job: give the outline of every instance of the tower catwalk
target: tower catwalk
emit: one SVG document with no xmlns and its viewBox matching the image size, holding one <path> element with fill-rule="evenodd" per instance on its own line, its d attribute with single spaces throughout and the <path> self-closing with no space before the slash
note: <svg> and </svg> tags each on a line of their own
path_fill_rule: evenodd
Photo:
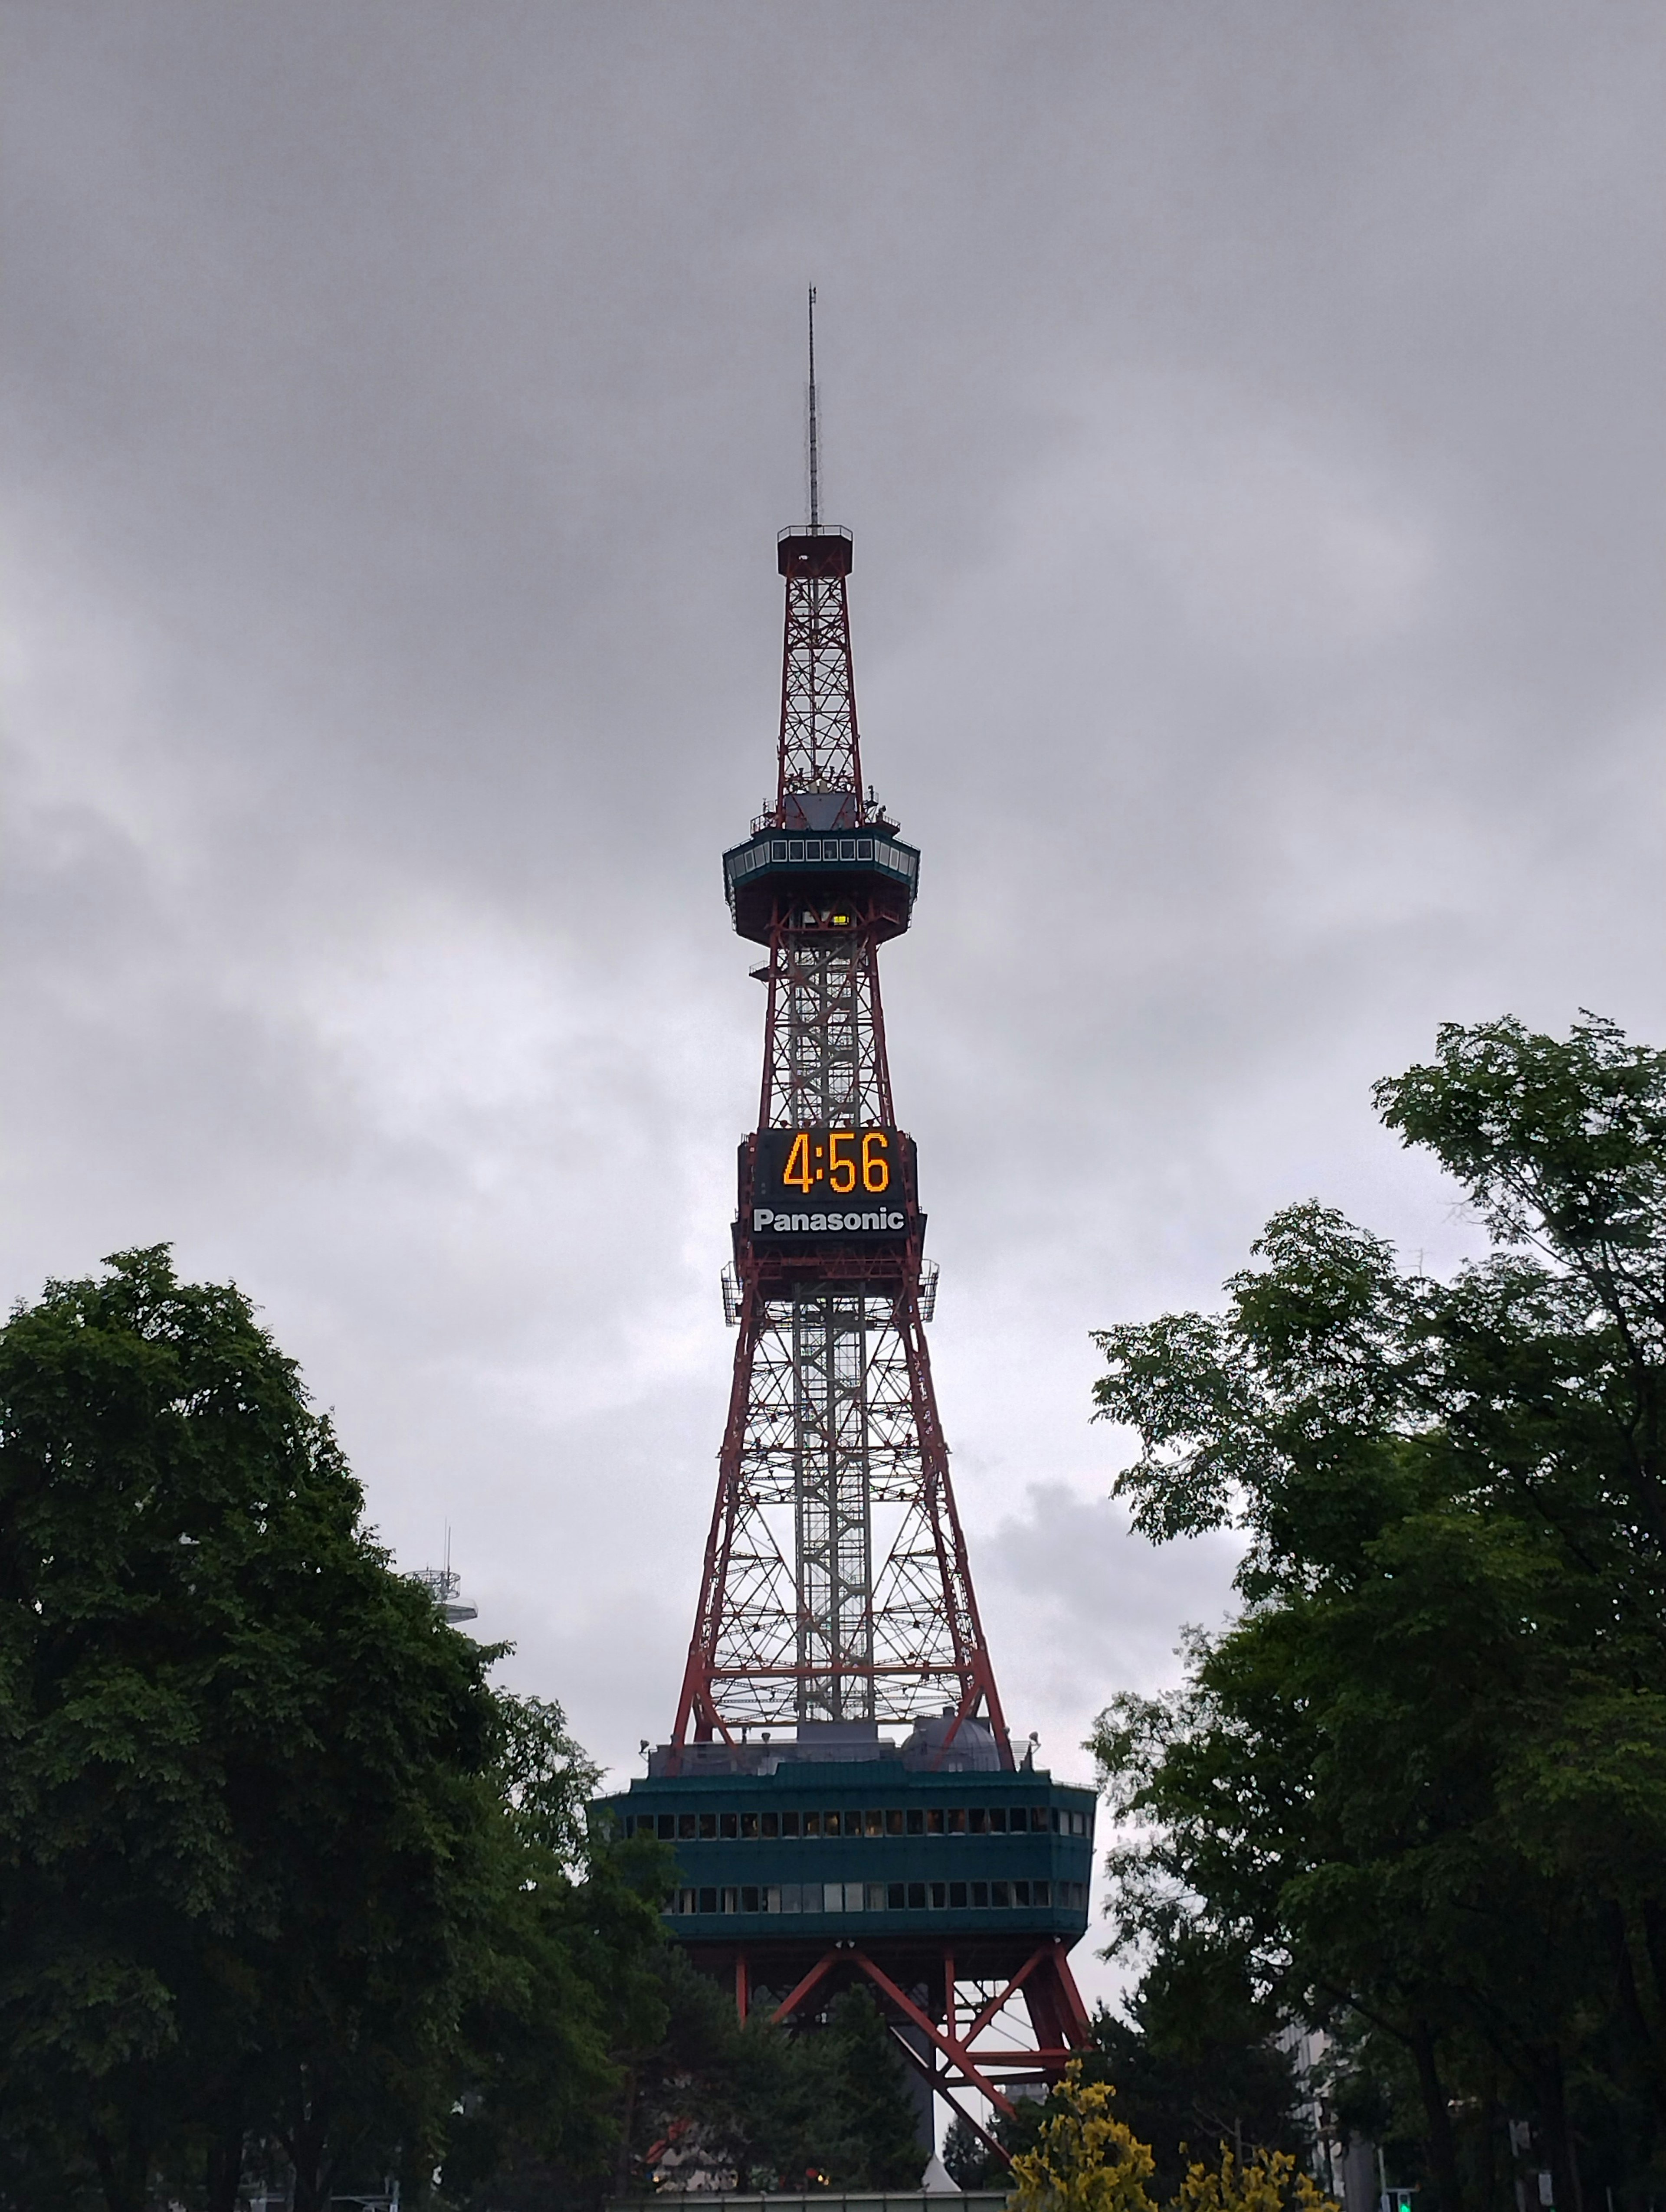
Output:
<svg viewBox="0 0 1666 2212">
<path fill-rule="evenodd" d="M 927 1345 L 936 1271 L 925 1261 L 915 1145 L 895 1119 L 880 992 L 879 947 L 909 927 L 921 858 L 865 784 L 849 647 L 850 533 L 821 522 L 812 319 L 810 397 L 810 521 L 777 539 L 786 619 L 775 798 L 724 859 L 725 889 L 737 933 L 764 951 L 754 974 L 768 987 L 757 1123 L 739 1148 L 737 1208 L 724 1304 L 739 1338 L 701 1588 L 673 1729 L 629 1791 L 599 1808 L 623 1828 L 676 1844 L 680 1880 L 669 1909 L 673 1930 L 698 1964 L 732 1976 L 741 2013 L 764 1998 L 779 2018 L 805 2027 L 853 1979 L 871 1988 L 921 2079 L 953 2104 L 966 2089 L 1008 2111 L 1012 2088 L 1056 2075 L 1087 2027 L 1066 1955 L 1085 1929 L 1093 1796 L 1014 1760 L 955 1507 Z"/>
</svg>

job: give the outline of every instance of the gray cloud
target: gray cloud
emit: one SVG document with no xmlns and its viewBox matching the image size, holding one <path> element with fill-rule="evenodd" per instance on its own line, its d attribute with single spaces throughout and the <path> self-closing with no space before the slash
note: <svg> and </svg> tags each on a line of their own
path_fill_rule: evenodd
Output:
<svg viewBox="0 0 1666 2212">
<path fill-rule="evenodd" d="M 1642 5 L 1070 5 L 449 7 L 309 0 L 269 10 L 41 0 L 9 14 L 7 482 L 10 507 L 5 1289 L 22 1295 L 122 1244 L 172 1237 L 186 1268 L 243 1280 L 337 1414 L 383 1531 L 410 1565 L 452 1539 L 488 1633 L 514 1638 L 514 1679 L 566 1699 L 586 1739 L 621 1765 L 670 1721 L 709 1498 L 730 1348 L 717 1301 L 735 1139 L 753 1112 L 761 998 L 722 915 L 715 859 L 769 783 L 779 616 L 770 538 L 800 507 L 801 285 L 821 285 L 833 507 L 857 530 L 853 600 L 869 768 L 927 854 L 917 928 L 886 966 L 895 1067 L 945 1270 L 934 1356 L 982 1600 L 1012 1717 L 1063 1768 L 1111 1690 L 1167 1680 L 1178 1626 L 1225 1606 L 1229 1545 L 1152 1552 L 1105 1500 L 1122 1446 L 1087 1422 L 1091 1326 L 1209 1298 L 1273 1206 L 1318 1190 L 1444 1266 L 1469 1247 L 1450 1190 L 1373 1125 L 1366 1085 L 1427 1048 L 1437 1020 L 1502 1011 L 1560 1025 L 1584 1002 L 1663 1037 L 1662 881 L 1659 11 Z"/>
</svg>

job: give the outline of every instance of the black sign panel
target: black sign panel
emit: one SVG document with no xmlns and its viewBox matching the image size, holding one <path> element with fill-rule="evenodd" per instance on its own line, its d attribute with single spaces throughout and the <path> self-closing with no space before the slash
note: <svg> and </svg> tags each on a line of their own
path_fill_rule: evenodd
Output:
<svg viewBox="0 0 1666 2212">
<path fill-rule="evenodd" d="M 794 1129 L 768 1129 L 757 1133 L 750 1192 L 742 1184 L 743 1224 L 757 1247 L 766 1249 L 775 1238 L 810 1238 L 817 1242 L 902 1238 L 914 1219 L 917 1202 L 913 1141 L 895 1128 L 808 1127 Z"/>
</svg>

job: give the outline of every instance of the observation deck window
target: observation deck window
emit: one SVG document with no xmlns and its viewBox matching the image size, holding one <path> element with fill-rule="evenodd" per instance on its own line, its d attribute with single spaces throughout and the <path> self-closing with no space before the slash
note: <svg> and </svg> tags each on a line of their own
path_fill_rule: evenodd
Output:
<svg viewBox="0 0 1666 2212">
<path fill-rule="evenodd" d="M 1060 1909 L 1085 1911 L 1088 1903 L 1087 1885 L 1079 1882 L 1006 1879 L 985 1881 L 892 1881 L 889 1880 L 805 1884 L 764 1884 L 678 1887 L 666 1909 L 673 1916 L 745 1913 L 792 1916 L 897 1911 Z"/>
<path fill-rule="evenodd" d="M 725 1810 L 623 1816 L 625 1835 L 656 1835 L 662 1840 L 761 1840 L 943 1836 L 1056 1835 L 1085 1839 L 1092 1834 L 1092 1813 L 1086 1808 L 1041 1805 L 998 1805 L 994 1806 L 879 1808 L 814 1810 Z"/>
</svg>

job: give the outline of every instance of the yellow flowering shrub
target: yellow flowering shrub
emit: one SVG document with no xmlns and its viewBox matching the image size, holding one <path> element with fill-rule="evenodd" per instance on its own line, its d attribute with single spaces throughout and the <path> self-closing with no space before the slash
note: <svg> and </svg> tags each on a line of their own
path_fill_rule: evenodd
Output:
<svg viewBox="0 0 1666 2212">
<path fill-rule="evenodd" d="M 1109 2084 L 1084 2081 L 1080 2060 L 1071 2061 L 1031 2149 L 1013 2158 L 1009 2212 L 1158 2212 L 1145 2185 L 1154 2170 L 1153 2154 L 1110 2110 L 1116 2092 Z M 1242 2160 L 1223 2143 L 1218 2167 L 1193 2160 L 1167 2212 L 1341 2212 L 1288 2154 L 1256 2148 Z"/>
<path fill-rule="evenodd" d="M 1219 2167 L 1212 2167 L 1201 2161 L 1190 2162 L 1170 2212 L 1341 2212 L 1335 2200 L 1325 2195 L 1289 2154 L 1256 2148 L 1242 2161 L 1223 2143 Z"/>
<path fill-rule="evenodd" d="M 1083 2081 L 1080 2061 L 1073 2059 L 1053 2100 L 1056 2109 L 1042 2124 L 1034 2148 L 1013 2159 L 1012 2212 L 1157 2212 L 1144 2185 L 1154 2168 L 1152 2152 L 1110 2110 L 1116 2093 L 1109 2084 Z"/>
</svg>

